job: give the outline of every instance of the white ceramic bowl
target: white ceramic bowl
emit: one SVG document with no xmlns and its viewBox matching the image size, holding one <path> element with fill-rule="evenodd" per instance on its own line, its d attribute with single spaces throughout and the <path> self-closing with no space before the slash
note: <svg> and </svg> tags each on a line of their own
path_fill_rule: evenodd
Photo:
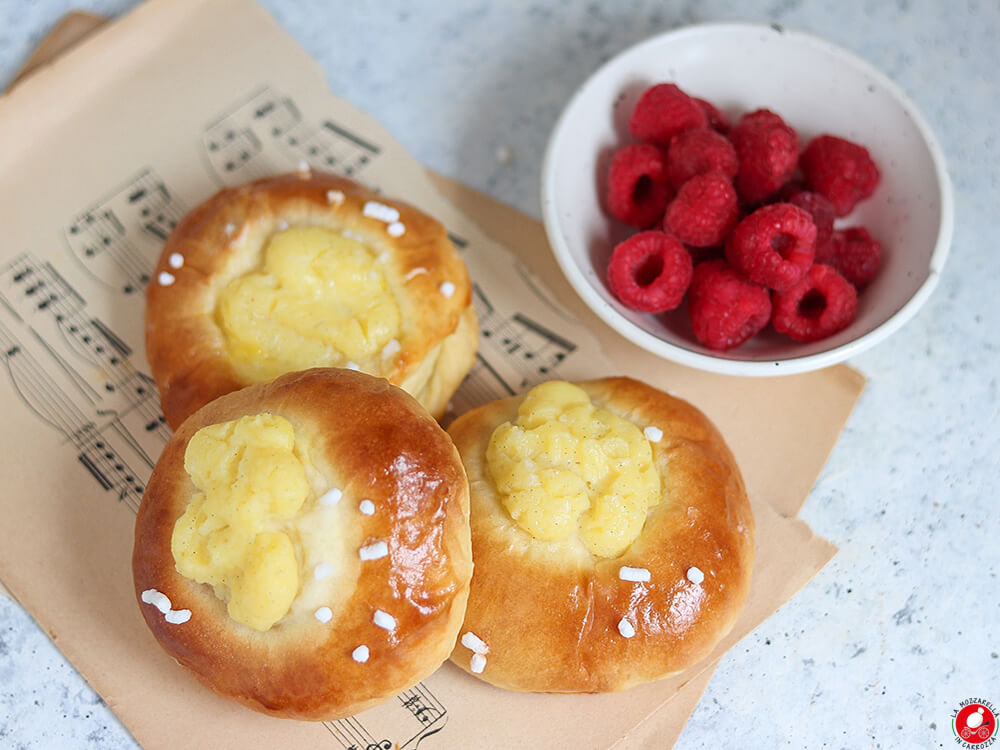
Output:
<svg viewBox="0 0 1000 750">
<path fill-rule="evenodd" d="M 953 198 L 942 152 L 926 122 L 899 87 L 865 61 L 823 40 L 797 32 L 750 24 L 714 24 L 689 27 L 651 38 L 619 54 L 594 73 L 570 100 L 551 134 L 542 169 L 542 212 L 548 236 L 560 266 L 577 293 L 602 319 L 631 341 L 662 357 L 692 367 L 725 374 L 764 376 L 805 372 L 838 363 L 883 341 L 913 316 L 934 289 L 948 254 L 953 228 Z M 819 133 L 832 133 L 866 146 L 880 167 L 882 179 L 874 195 L 836 226 L 865 225 L 883 245 L 883 266 L 875 280 L 860 294 L 857 318 L 846 330 L 817 343 L 797 343 L 768 328 L 740 347 L 722 354 L 701 346 L 692 335 L 685 306 L 664 316 L 633 312 L 614 299 L 605 282 L 606 265 L 614 245 L 634 231 L 615 223 L 602 208 L 605 176 L 612 152 L 630 139 L 627 120 L 640 94 L 651 84 L 672 81 L 693 96 L 710 100 L 734 120 L 743 112 L 766 107 L 780 114 L 799 134 L 802 146 Z"/>
</svg>

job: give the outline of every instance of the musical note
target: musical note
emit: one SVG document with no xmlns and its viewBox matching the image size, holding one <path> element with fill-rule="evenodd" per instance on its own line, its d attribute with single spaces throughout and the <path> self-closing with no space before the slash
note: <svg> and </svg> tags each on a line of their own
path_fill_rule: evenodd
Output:
<svg viewBox="0 0 1000 750">
<path fill-rule="evenodd" d="M 232 172 L 242 167 L 261 150 L 262 146 L 260 141 L 250 129 L 244 128 L 237 131 L 227 127 L 218 139 L 210 137 L 207 145 L 210 152 L 217 153 L 225 171 Z"/>
<path fill-rule="evenodd" d="M 422 682 L 399 694 L 397 704 L 387 703 L 356 716 L 323 724 L 340 743 L 344 750 L 415 750 L 423 740 L 441 731 L 447 720 L 447 710 L 434 694 Z M 398 708 L 404 709 L 407 721 L 402 720 L 398 712 Z M 368 727 L 377 725 L 380 730 L 376 736 Z"/>
<path fill-rule="evenodd" d="M 350 717 L 343 719 L 323 723 L 330 733 L 339 740 L 344 750 L 365 750 L 374 749 L 381 750 L 382 744 L 388 742 L 387 740 L 376 740 L 361 723 L 356 717 Z M 393 744 L 389 743 L 386 747 L 391 748 Z"/>
<path fill-rule="evenodd" d="M 100 429 L 92 423 L 88 423 L 70 437 L 72 442 L 79 450 L 78 459 L 106 491 L 114 492 L 120 502 L 124 503 L 133 513 L 138 511 L 144 489 L 143 484 L 130 464 L 124 456 L 124 451 L 116 439 L 123 437 L 124 433 L 120 425 L 115 419 Z M 146 466 L 150 472 L 152 467 Z"/>
<path fill-rule="evenodd" d="M 84 302 L 82 298 L 49 263 L 39 264 L 27 254 L 22 254 L 0 270 L 0 286 L 11 298 L 11 304 L 15 306 L 20 302 L 27 308 L 41 311 L 57 309 L 67 313 L 75 312 L 83 308 Z"/>
<path fill-rule="evenodd" d="M 278 170 L 265 155 L 266 145 L 282 138 L 301 121 L 301 113 L 292 101 L 273 92 L 267 87 L 262 87 L 237 103 L 207 127 L 202 136 L 205 149 L 210 163 L 218 176 L 226 183 L 249 181 Z"/>
<path fill-rule="evenodd" d="M 481 343 L 474 366 L 452 400 L 454 409 L 458 413 L 503 397 L 516 395 L 539 383 L 554 378 L 561 363 L 577 349 L 576 345 L 523 313 L 504 314 L 496 310 L 481 288 L 473 284 L 473 300 L 480 322 Z"/>
<path fill-rule="evenodd" d="M 151 169 L 146 169 L 91 207 L 83 211 L 66 227 L 65 237 L 72 252 L 96 279 L 126 294 L 135 294 L 148 282 L 153 264 L 161 246 L 184 213 L 184 209 L 172 195 L 163 181 Z"/>
<path fill-rule="evenodd" d="M 254 118 L 255 122 L 261 123 L 265 126 L 272 137 L 279 138 L 300 122 L 302 118 L 298 109 L 288 97 L 272 97 L 266 99 L 261 105 L 254 110 Z"/>
<path fill-rule="evenodd" d="M 402 705 L 416 715 L 417 715 L 424 709 L 421 696 L 415 695 L 409 697 L 405 699 L 403 699 L 401 694 Z"/>
<path fill-rule="evenodd" d="M 138 188 L 129 197 L 129 204 L 139 210 L 142 228 L 161 242 L 165 241 L 184 213 L 182 207 L 175 201 L 164 183 L 150 176 L 148 172 L 139 178 Z"/>
<path fill-rule="evenodd" d="M 23 254 L 6 267 L 0 270 L 0 297 L 9 293 L 9 306 L 25 308 L 25 317 L 42 314 L 53 322 L 69 350 L 96 368 L 95 375 L 101 382 L 106 393 L 119 393 L 125 400 L 124 411 L 139 410 L 146 425 L 155 425 L 149 431 L 156 430 L 165 439 L 169 437 L 156 406 L 150 402 L 155 398 L 155 390 L 148 376 L 140 375 L 129 360 L 133 352 L 130 346 L 107 325 L 99 319 L 85 316 L 83 298 L 55 269 L 50 263 L 39 263 L 28 254 Z M 44 299 L 37 303 L 39 292 Z"/>
<path fill-rule="evenodd" d="M 133 512 L 137 512 L 144 488 L 143 481 L 127 456 L 138 447 L 122 427 L 118 418 L 113 416 L 106 424 L 99 427 L 80 405 L 70 392 L 60 385 L 34 352 L 5 325 L 0 324 L 0 355 L 15 391 L 28 408 L 61 434 L 74 449 L 79 462 L 96 481 L 103 490 L 112 493 Z M 146 455 L 144 467 L 145 473 L 151 471 L 152 463 Z M 42 348 L 43 353 L 51 352 L 45 344 Z M 40 340 L 35 342 L 36 347 L 46 343 Z"/>
<path fill-rule="evenodd" d="M 305 160 L 313 168 L 337 172 L 346 176 L 353 177 L 367 165 L 380 151 L 379 147 L 360 137 L 338 124 L 330 120 L 324 120 L 319 127 L 312 127 L 303 123 L 287 135 L 284 141 L 294 155 Z"/>
<path fill-rule="evenodd" d="M 56 385 L 41 365 L 35 352 L 18 339 L 10 329 L 0 323 L 0 350 L 8 375 L 25 404 L 46 423 L 63 433 L 67 437 L 86 423 L 86 419 L 73 398 L 69 397 L 64 390 Z"/>
<path fill-rule="evenodd" d="M 203 143 L 210 163 L 220 179 L 229 184 L 251 180 L 278 171 L 289 156 L 296 162 L 304 161 L 313 169 L 337 172 L 346 176 L 356 177 L 381 151 L 380 147 L 330 119 L 321 120 L 318 124 L 304 120 L 299 109 L 291 99 L 265 86 L 256 90 L 229 108 L 206 128 L 203 134 Z"/>
<path fill-rule="evenodd" d="M 426 687 L 423 683 L 419 683 L 413 687 L 401 693 L 398 697 L 404 708 L 410 711 L 413 715 L 426 729 L 445 717 L 446 711 L 444 707 Z M 428 735 L 425 730 L 424 736 Z"/>
<path fill-rule="evenodd" d="M 87 314 L 85 298 L 48 262 L 40 262 L 26 252 L 0 268 L 0 356 L 17 395 L 45 423 L 59 432 L 75 453 L 76 460 L 99 485 L 134 512 L 139 506 L 146 478 L 170 434 L 161 414 L 153 381 L 131 365 L 132 348 L 103 321 Z M 125 197 L 138 204 L 150 195 L 136 194 L 146 186 Z"/>
</svg>

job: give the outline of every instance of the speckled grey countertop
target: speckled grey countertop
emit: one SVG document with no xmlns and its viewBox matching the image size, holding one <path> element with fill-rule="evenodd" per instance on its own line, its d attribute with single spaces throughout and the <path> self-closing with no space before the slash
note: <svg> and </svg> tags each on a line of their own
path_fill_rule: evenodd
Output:
<svg viewBox="0 0 1000 750">
<path fill-rule="evenodd" d="M 1000 231 L 1000 158 L 996 72 L 1000 56 L 1000 4 L 993 0 L 944 3 L 931 0 L 809 2 L 778 0 L 601 3 L 534 0 L 349 3 L 264 1 L 277 19 L 324 67 L 332 90 L 376 117 L 427 165 L 538 217 L 539 165 L 549 130 L 572 91 L 608 56 L 653 33 L 695 22 L 730 20 L 770 21 L 825 37 L 861 55 L 898 82 L 920 107 L 944 148 L 955 187 L 956 223 L 952 251 L 940 285 L 927 306 L 897 335 L 850 363 L 867 375 L 869 383 L 801 516 L 842 550 L 806 589 L 726 656 L 676 747 L 681 748 L 923 748 L 952 746 L 951 713 L 963 699 L 979 696 L 1000 704 L 1000 516 L 994 488 L 1000 475 L 1000 416 L 997 290 L 1000 286 L 996 247 Z M 0 596 L 0 748 L 124 748 L 136 745 L 107 707 L 17 604 Z M 36 43 L 70 7 L 64 0 L 0 3 L 0 86 L 5 86 Z M 80 6 L 111 15 L 127 11 L 128 2 L 80 2 Z"/>
</svg>

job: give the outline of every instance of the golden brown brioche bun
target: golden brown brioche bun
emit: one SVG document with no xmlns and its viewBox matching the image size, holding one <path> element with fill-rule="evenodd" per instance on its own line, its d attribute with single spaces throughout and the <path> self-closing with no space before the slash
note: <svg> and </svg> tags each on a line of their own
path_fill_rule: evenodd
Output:
<svg viewBox="0 0 1000 750">
<path fill-rule="evenodd" d="M 133 567 L 135 589 L 143 616 L 161 647 L 209 688 L 257 710 L 277 716 L 317 720 L 343 718 L 390 698 L 432 673 L 451 653 L 464 612 L 472 566 L 468 521 L 468 487 L 462 464 L 447 434 L 412 397 L 381 379 L 348 370 L 315 369 L 280 377 L 272 383 L 251 386 L 213 401 L 188 418 L 168 443 L 150 478 L 136 521 Z M 315 498 L 309 501 L 315 521 L 317 512 L 341 513 L 334 533 L 318 541 L 323 555 L 327 548 L 339 574 L 318 585 L 307 564 L 301 574 L 302 587 L 288 614 L 267 631 L 254 630 L 233 620 L 211 587 L 178 574 L 171 549 L 171 532 L 196 490 L 184 466 L 186 445 L 199 428 L 261 413 L 277 415 L 293 424 L 295 439 L 325 482 L 343 492 L 335 508 L 320 509 Z M 143 594 L 152 590 L 167 596 L 171 612 L 191 612 L 187 621 L 174 625 Z M 385 541 L 387 556 L 362 560 L 361 547 Z M 331 603 L 332 619 L 324 623 L 314 614 L 324 601 Z M 316 524 L 306 519 L 292 535 L 316 535 Z M 391 615 L 393 629 L 377 624 L 376 610 Z M 360 645 L 368 648 L 363 664 L 351 656 Z M 300 603 L 308 584 L 312 601 Z"/>
<path fill-rule="evenodd" d="M 347 234 L 364 243 L 379 260 L 399 306 L 401 325 L 398 354 L 384 360 L 377 373 L 405 390 L 438 419 L 474 361 L 478 334 L 467 269 L 439 222 L 405 203 L 384 198 L 350 180 L 310 170 L 260 179 L 242 186 L 224 189 L 190 212 L 176 227 L 165 244 L 147 291 L 146 324 L 146 352 L 168 424 L 175 428 L 190 414 L 218 396 L 251 384 L 235 370 L 215 311 L 220 295 L 230 281 L 261 267 L 264 249 L 274 234 L 288 227 L 320 227 Z M 364 215 L 369 202 L 397 211 L 403 233 L 396 237 L 384 215 Z M 339 362 L 312 362 L 296 370 L 316 366 L 345 366 Z"/>
<path fill-rule="evenodd" d="M 472 537 L 475 569 L 461 638 L 472 632 L 488 649 L 480 678 L 506 689 L 547 692 L 590 692 L 615 691 L 680 672 L 706 656 L 734 624 L 748 594 L 753 557 L 754 520 L 738 467 L 717 429 L 695 407 L 643 383 L 621 377 L 577 383 L 597 405 L 643 428 L 662 429 L 662 439 L 652 443 L 654 461 L 661 478 L 662 499 L 649 508 L 640 536 L 617 558 L 600 558 L 558 542 L 539 541 L 516 525 L 502 503 L 486 463 L 486 450 L 495 427 L 516 420 L 522 396 L 494 402 L 461 416 L 449 428 L 470 480 Z M 451 660 L 469 672 L 473 650 L 459 642 Z M 649 582 L 620 579 L 622 566 L 649 572 Z"/>
</svg>

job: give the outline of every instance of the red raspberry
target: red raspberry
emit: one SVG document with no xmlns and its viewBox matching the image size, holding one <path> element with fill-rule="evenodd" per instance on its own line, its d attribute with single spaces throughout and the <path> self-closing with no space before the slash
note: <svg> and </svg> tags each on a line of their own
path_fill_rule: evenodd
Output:
<svg viewBox="0 0 1000 750">
<path fill-rule="evenodd" d="M 687 129 L 707 127 L 708 119 L 704 111 L 693 99 L 674 84 L 665 83 L 652 86 L 642 94 L 635 107 L 629 122 L 629 131 L 637 140 L 666 146 L 672 136 Z"/>
<path fill-rule="evenodd" d="M 618 149 L 613 156 L 609 170 L 607 185 L 607 207 L 612 216 L 626 224 L 640 228 L 646 228 L 654 225 L 662 218 L 665 207 L 673 194 L 667 178 L 663 153 L 657 147 L 646 144 L 631 144 Z"/>
<path fill-rule="evenodd" d="M 880 174 L 877 166 L 865 148 L 850 141 L 831 135 L 820 135 L 809 143 L 801 155 L 800 164 L 806 180 L 813 190 L 822 194 L 832 203 L 837 216 L 844 216 L 850 213 L 858 202 L 871 196 L 880 180 Z"/>
<path fill-rule="evenodd" d="M 664 221 L 664 229 L 686 244 L 697 247 L 708 247 L 722 243 L 736 222 L 738 215 L 738 204 L 736 192 L 725 175 L 717 171 L 693 177 L 683 184 L 675 197 L 667 206 Z"/>
<path fill-rule="evenodd" d="M 797 341 L 808 342 L 820 340 L 841 331 L 854 320 L 857 309 L 857 293 L 855 288 L 831 266 L 818 264 L 811 266 L 807 275 L 797 284 L 783 292 L 774 292 L 772 324 L 775 329 Z"/>
<path fill-rule="evenodd" d="M 801 280 L 814 260 L 816 229 L 811 217 L 806 211 L 787 203 L 775 203 L 760 208 L 738 223 L 727 241 L 726 256 L 730 263 L 755 281 L 778 291 L 787 289 Z"/>
<path fill-rule="evenodd" d="M 833 237 L 834 210 L 832 204 L 824 197 L 818 193 L 807 191 L 799 191 L 790 196 L 786 201 L 808 212 L 811 216 L 816 227 L 815 254 L 814 262 L 821 263 L 828 263 L 833 254 L 832 235 Z"/>
<path fill-rule="evenodd" d="M 725 114 L 708 101 L 700 98 L 693 99 L 704 111 L 708 120 L 708 126 L 720 133 L 725 134 L 729 132 L 730 128 L 730 124 L 728 119 Z"/>
<path fill-rule="evenodd" d="M 784 122 L 780 116 L 766 109 L 762 109 L 743 115 L 728 136 L 734 144 L 739 161 L 739 170 L 734 184 L 743 202 L 752 204 L 761 202 L 777 190 L 793 176 L 798 160 L 798 137 L 795 131 Z"/>
<path fill-rule="evenodd" d="M 771 315 L 772 306 L 768 290 L 750 280 L 723 260 L 709 260 L 695 267 L 690 288 L 688 307 L 693 332 L 698 341 L 710 349 L 724 351 L 739 346 L 767 325 Z"/>
<path fill-rule="evenodd" d="M 692 271 L 691 257 L 682 244 L 676 238 L 659 231 L 648 231 L 635 234 L 615 247 L 609 262 L 608 279 L 611 291 L 623 304 L 636 311 L 658 313 L 676 308 L 681 302 L 691 281 Z"/>
<path fill-rule="evenodd" d="M 871 237 L 868 231 L 863 226 L 833 231 L 832 244 L 832 260 L 828 263 L 857 288 L 861 288 L 873 279 L 878 273 L 881 263 L 882 248 L 880 243 Z"/>
<path fill-rule="evenodd" d="M 693 176 L 713 171 L 720 172 L 731 180 L 735 177 L 738 170 L 738 162 L 735 150 L 730 141 L 721 134 L 707 128 L 684 131 L 671 139 L 666 162 L 667 175 L 673 187 L 677 189 Z"/>
</svg>

